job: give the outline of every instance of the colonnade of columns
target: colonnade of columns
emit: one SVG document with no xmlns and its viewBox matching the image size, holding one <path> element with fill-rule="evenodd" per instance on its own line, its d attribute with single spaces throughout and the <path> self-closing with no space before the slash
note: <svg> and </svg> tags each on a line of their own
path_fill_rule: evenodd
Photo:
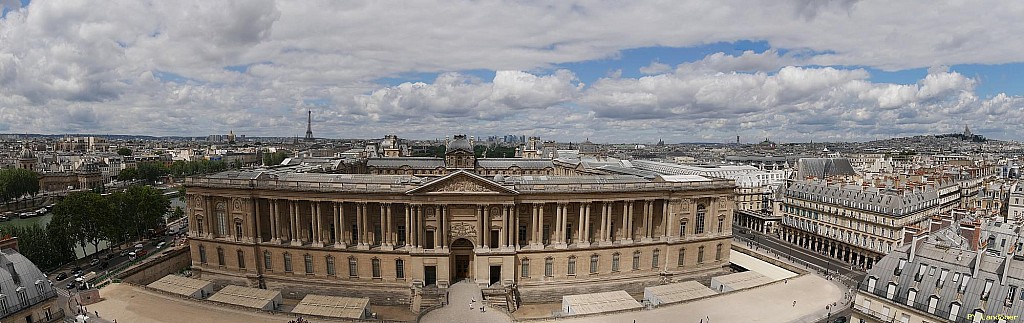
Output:
<svg viewBox="0 0 1024 323">
<path fill-rule="evenodd" d="M 245 239 L 302 246 L 370 249 L 376 247 L 386 250 L 401 248 L 428 249 L 445 249 L 451 242 L 451 205 L 418 203 L 306 200 L 255 198 L 252 202 L 245 226 Z M 673 214 L 670 201 L 663 199 L 635 200 L 482 204 L 474 204 L 475 214 L 476 248 L 541 248 L 549 244 L 556 248 L 619 244 L 670 239 L 680 236 L 676 224 L 679 214 Z M 223 237 L 218 220 L 234 223 L 238 214 L 236 210 L 224 219 L 218 219 L 219 214 L 207 214 L 197 222 L 194 231 L 201 237 Z M 204 197 L 201 207 L 205 210 L 215 210 L 214 198 Z M 554 216 L 545 216 L 545 210 L 554 211 Z M 374 216 L 371 207 L 380 209 Z M 527 230 L 521 235 L 519 230 Z"/>
<path fill-rule="evenodd" d="M 789 242 L 809 250 L 856 266 L 870 269 L 873 265 L 880 257 L 871 252 L 866 251 L 846 243 L 824 237 L 803 232 L 789 228 L 781 230 L 783 239 Z"/>
</svg>

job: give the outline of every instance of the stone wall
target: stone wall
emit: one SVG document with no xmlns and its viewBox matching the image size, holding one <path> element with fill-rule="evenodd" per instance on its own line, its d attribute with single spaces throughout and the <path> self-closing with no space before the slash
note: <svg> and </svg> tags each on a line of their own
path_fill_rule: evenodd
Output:
<svg viewBox="0 0 1024 323">
<path fill-rule="evenodd" d="M 141 285 L 147 285 L 169 274 L 175 273 L 191 265 L 190 252 L 188 246 L 172 249 L 146 259 L 142 262 L 134 266 L 129 268 L 116 276 L 123 281 Z"/>
</svg>

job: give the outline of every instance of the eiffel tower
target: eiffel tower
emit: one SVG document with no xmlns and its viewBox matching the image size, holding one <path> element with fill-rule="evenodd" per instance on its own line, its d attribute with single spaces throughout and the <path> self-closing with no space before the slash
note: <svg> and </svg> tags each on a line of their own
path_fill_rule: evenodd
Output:
<svg viewBox="0 0 1024 323">
<path fill-rule="evenodd" d="M 308 113 L 307 128 L 305 135 L 305 141 L 313 141 L 314 139 L 311 129 L 311 109 Z"/>
</svg>

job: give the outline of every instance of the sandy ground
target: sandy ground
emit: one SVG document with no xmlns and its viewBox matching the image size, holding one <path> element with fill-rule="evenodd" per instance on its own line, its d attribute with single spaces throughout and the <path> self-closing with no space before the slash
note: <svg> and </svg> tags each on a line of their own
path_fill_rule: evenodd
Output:
<svg viewBox="0 0 1024 323">
<path fill-rule="evenodd" d="M 284 315 L 271 315 L 206 304 L 170 297 L 128 285 L 118 284 L 112 284 L 100 290 L 103 301 L 88 306 L 89 311 L 97 311 L 106 319 L 115 319 L 119 322 L 180 322 L 184 323 L 201 322 L 233 322 L 256 323 L 283 323 L 296 317 Z M 371 311 L 376 311 L 386 318 L 399 320 L 416 318 L 414 314 L 407 310 L 391 307 L 371 307 Z M 324 321 L 317 318 L 317 322 Z"/>
<path fill-rule="evenodd" d="M 682 304 L 662 306 L 652 310 L 577 318 L 568 317 L 559 319 L 560 323 L 578 322 L 597 323 L 608 323 L 635 322 L 639 323 L 660 322 L 678 322 L 682 323 L 715 322 L 790 322 L 798 320 L 811 313 L 825 310 L 826 306 L 843 299 L 843 290 L 830 281 L 814 275 L 805 275 L 797 278 L 789 279 L 787 283 L 777 283 L 748 290 L 730 293 L 720 296 Z"/>
</svg>

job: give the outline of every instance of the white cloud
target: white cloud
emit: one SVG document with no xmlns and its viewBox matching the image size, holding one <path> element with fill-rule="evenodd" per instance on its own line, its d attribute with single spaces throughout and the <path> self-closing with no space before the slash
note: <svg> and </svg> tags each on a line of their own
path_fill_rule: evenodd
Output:
<svg viewBox="0 0 1024 323">
<path fill-rule="evenodd" d="M 37 0 L 0 18 L 0 130 L 7 132 L 77 132 L 194 135 L 232 131 L 254 135 L 302 135 L 305 109 L 315 109 L 322 136 L 360 136 L 398 130 L 440 136 L 464 126 L 490 131 L 535 131 L 539 134 L 626 136 L 672 131 L 671 136 L 709 138 L 737 131 L 820 131 L 836 136 L 893 132 L 885 122 L 901 122 L 905 131 L 933 132 L 926 122 L 963 123 L 1020 123 L 1021 98 L 1007 95 L 984 98 L 974 92 L 978 81 L 941 67 L 959 64 L 990 64 L 1024 62 L 1024 43 L 1013 41 L 1024 29 L 1018 13 L 1024 5 L 1013 1 L 986 6 L 962 2 L 889 2 L 819 1 L 759 2 L 740 0 L 658 3 L 411 2 L 400 5 L 377 1 L 177 1 L 173 2 Z M 684 47 L 739 40 L 765 41 L 776 50 L 728 55 L 719 53 L 673 67 L 656 61 L 639 69 L 646 77 L 625 79 L 616 67 L 608 68 L 608 77 L 584 86 L 576 77 L 584 73 L 556 70 L 557 64 L 619 58 L 625 49 L 649 47 Z M 800 66 L 865 66 L 890 70 L 938 66 L 916 84 L 874 84 L 865 70 Z M 433 82 L 380 86 L 375 81 L 409 75 L 439 75 Z M 479 80 L 458 71 L 498 71 L 492 80 Z M 698 122 L 709 131 L 683 128 Z M 3 6 L 21 6 L 17 1 L 0 1 Z"/>
</svg>

